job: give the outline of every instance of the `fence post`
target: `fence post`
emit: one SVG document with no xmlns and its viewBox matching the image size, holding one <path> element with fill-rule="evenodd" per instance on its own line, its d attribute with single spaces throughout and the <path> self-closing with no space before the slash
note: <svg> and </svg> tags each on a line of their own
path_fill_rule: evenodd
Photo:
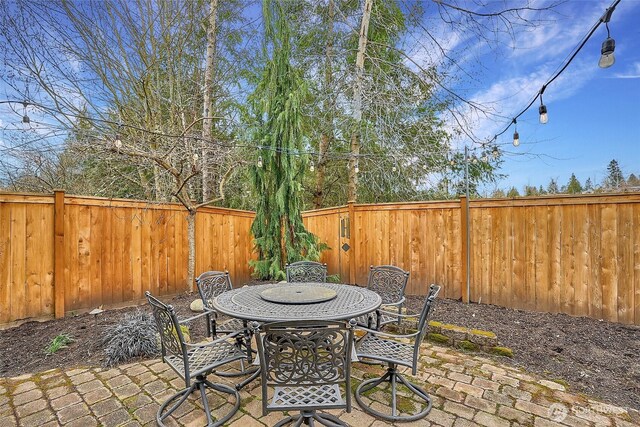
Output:
<svg viewBox="0 0 640 427">
<path fill-rule="evenodd" d="M 64 228 L 64 214 L 65 194 L 64 190 L 54 190 L 54 281 L 54 302 L 55 318 L 61 318 L 65 316 L 65 294 L 64 271 L 65 267 Z"/>
<path fill-rule="evenodd" d="M 462 244 L 461 246 L 462 274 L 462 282 L 460 288 L 462 300 L 465 304 L 470 302 L 470 263 L 469 242 L 470 232 L 468 223 L 469 219 L 468 215 L 469 211 L 469 202 L 466 196 L 462 195 L 460 198 L 460 207 L 461 229 L 462 230 L 461 237 Z"/>
<path fill-rule="evenodd" d="M 355 209 L 353 200 L 348 202 L 349 224 L 349 242 L 351 246 L 349 256 L 349 284 L 356 284 L 356 253 L 358 244 L 355 237 L 356 224 L 355 219 Z"/>
</svg>

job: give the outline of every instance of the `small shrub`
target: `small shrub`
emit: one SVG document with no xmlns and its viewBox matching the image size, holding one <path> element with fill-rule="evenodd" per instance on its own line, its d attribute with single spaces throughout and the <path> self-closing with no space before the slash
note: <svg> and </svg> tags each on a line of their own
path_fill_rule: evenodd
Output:
<svg viewBox="0 0 640 427">
<path fill-rule="evenodd" d="M 74 339 L 69 335 L 65 333 L 62 333 L 53 338 L 49 345 L 45 348 L 45 352 L 47 355 L 51 355 L 64 348 L 67 348 L 68 344 L 74 342 Z"/>
<path fill-rule="evenodd" d="M 513 356 L 513 352 L 510 348 L 497 346 L 496 347 L 492 347 L 489 351 L 494 354 L 501 356 L 509 357 L 512 358 Z"/>
<path fill-rule="evenodd" d="M 468 340 L 463 340 L 457 343 L 458 348 L 459 348 L 466 351 L 477 351 L 478 349 L 478 345 Z"/>
<path fill-rule="evenodd" d="M 157 338 L 157 331 L 154 319 L 151 315 L 143 312 L 137 311 L 137 312 L 125 314 L 121 322 L 113 327 L 107 330 L 103 339 L 106 354 L 105 365 L 109 367 L 117 365 L 138 357 L 152 357 L 156 356 L 160 353 Z"/>
</svg>

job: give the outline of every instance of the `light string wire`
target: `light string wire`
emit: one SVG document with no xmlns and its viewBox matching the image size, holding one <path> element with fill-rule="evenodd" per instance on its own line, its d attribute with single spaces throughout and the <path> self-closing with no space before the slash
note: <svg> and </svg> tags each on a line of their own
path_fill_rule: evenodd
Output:
<svg viewBox="0 0 640 427">
<path fill-rule="evenodd" d="M 205 139 L 196 135 L 180 134 L 169 134 L 111 120 L 85 116 L 69 112 L 61 112 L 56 109 L 32 101 L 4 100 L 0 104 L 11 103 L 33 106 L 45 111 L 56 113 L 60 113 L 65 116 L 93 122 L 98 122 L 114 126 L 119 129 L 126 128 L 151 135 L 171 139 L 181 139 L 188 138 L 199 141 L 207 142 L 225 148 L 254 148 L 276 152 L 288 155 L 311 156 L 317 156 L 318 152 L 310 150 L 292 150 L 252 144 L 226 143 L 214 140 Z M 485 142 L 480 144 L 480 148 L 485 149 L 517 123 L 517 119 L 529 110 L 538 99 L 542 101 L 542 97 L 547 87 L 557 79 L 568 67 L 602 23 L 605 23 L 609 33 L 608 22 L 613 12 L 621 0 L 615 0 L 611 5 L 591 28 L 561 67 L 549 78 L 526 106 L 517 114 L 511 120 L 503 129 Z M 337 160 L 347 160 L 354 157 L 351 153 L 325 153 L 325 157 Z M 464 151 L 463 149 L 453 150 L 449 149 L 428 153 L 434 155 L 450 154 L 454 156 Z M 386 154 L 360 153 L 357 157 L 368 158 L 380 157 L 389 158 Z M 413 154 L 404 156 L 396 154 L 392 158 L 417 159 L 420 155 Z M 210 117 L 216 120 L 230 120 L 223 117 Z M 471 148 L 474 153 L 476 148 Z M 1 150 L 6 151 L 7 147 Z"/>
<path fill-rule="evenodd" d="M 511 126 L 515 124 L 518 118 L 528 111 L 539 97 L 542 102 L 542 97 L 547 87 L 559 77 L 563 73 L 592 36 L 601 24 L 605 23 L 608 31 L 608 22 L 614 10 L 621 0 L 615 0 L 610 7 L 606 9 L 604 13 L 592 27 L 586 35 L 573 51 L 573 52 L 558 71 L 557 71 L 543 84 L 541 88 L 526 106 L 519 113 L 515 115 L 503 130 L 495 134 L 488 143 L 482 143 L 483 146 L 489 143 L 496 141 L 498 137 L 504 134 Z"/>
</svg>

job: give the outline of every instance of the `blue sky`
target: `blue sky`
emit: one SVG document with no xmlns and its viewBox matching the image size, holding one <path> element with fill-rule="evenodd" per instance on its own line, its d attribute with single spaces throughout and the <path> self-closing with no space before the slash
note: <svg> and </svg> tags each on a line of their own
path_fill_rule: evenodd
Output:
<svg viewBox="0 0 640 427">
<path fill-rule="evenodd" d="M 525 185 L 546 186 L 553 177 L 561 186 L 567 183 L 572 172 L 583 184 L 589 176 L 594 183 L 601 183 L 606 173 L 606 168 L 611 159 L 617 159 L 625 175 L 631 173 L 640 174 L 640 0 L 622 0 L 616 9 L 609 25 L 612 37 L 616 41 L 615 64 L 606 70 L 598 67 L 601 45 L 607 35 L 605 26 L 601 25 L 560 78 L 547 87 L 543 98 L 549 114 L 549 122 L 542 126 L 538 121 L 539 100 L 517 121 L 521 144 L 518 148 L 511 146 L 513 127 L 496 141 L 506 154 L 500 172 L 509 175 L 496 185 L 489 185 L 481 191 L 489 193 L 497 187 L 505 189 L 514 186 L 521 191 Z M 516 36 L 515 41 L 490 52 L 481 48 L 477 56 L 484 68 L 470 93 L 472 99 L 488 103 L 501 115 L 512 117 L 524 108 L 542 85 L 563 62 L 612 2 L 570 0 L 558 7 L 552 21 Z M 474 121 L 474 132 L 480 137 L 490 138 L 509 122 L 480 118 Z"/>
</svg>

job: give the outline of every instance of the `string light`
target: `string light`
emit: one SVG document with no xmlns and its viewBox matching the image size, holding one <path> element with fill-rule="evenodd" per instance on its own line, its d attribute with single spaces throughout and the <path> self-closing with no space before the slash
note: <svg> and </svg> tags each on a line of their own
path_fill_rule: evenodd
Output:
<svg viewBox="0 0 640 427">
<path fill-rule="evenodd" d="M 27 101 L 24 101 L 23 104 L 24 110 L 24 114 L 22 120 L 23 123 L 28 124 L 30 123 L 30 119 L 28 115 L 27 114 L 27 109 L 28 105 L 29 105 Z"/>
<path fill-rule="evenodd" d="M 541 104 L 539 108 L 539 120 L 541 124 L 546 124 L 548 121 L 547 107 L 543 104 L 542 97 L 540 94 L 540 98 Z"/>
<path fill-rule="evenodd" d="M 311 160 L 309 168 L 310 172 L 314 172 L 315 168 L 314 162 L 312 161 Z"/>
<path fill-rule="evenodd" d="M 261 156 L 259 156 L 257 162 L 257 166 L 258 168 L 262 168 L 263 166 L 263 160 Z"/>
<path fill-rule="evenodd" d="M 515 116 L 513 120 L 500 131 L 493 136 L 492 140 L 496 140 L 498 136 L 504 134 L 511 126 L 515 124 L 515 120 L 528 111 L 540 96 L 542 102 L 542 94 L 545 88 L 554 81 L 562 74 L 593 35 L 599 26 L 604 22 L 607 29 L 607 38 L 603 43 L 601 51 L 602 55 L 600 59 L 599 66 L 603 68 L 611 67 L 615 60 L 613 53 L 615 46 L 615 42 L 610 36 L 608 23 L 614 10 L 620 2 L 620 0 L 614 0 L 611 6 L 607 9 L 599 20 L 594 24 L 586 35 L 580 42 L 573 52 L 560 68 L 548 79 L 541 89 L 521 111 Z M 514 133 L 513 146 L 519 146 L 519 136 L 517 130 Z M 546 114 L 546 106 L 542 103 L 539 108 L 541 124 L 543 119 L 543 109 Z M 547 115 L 546 120 L 549 120 Z"/>
<path fill-rule="evenodd" d="M 198 162 L 199 158 L 198 154 L 196 153 L 194 153 L 193 156 L 193 162 L 194 164 Z"/>
<path fill-rule="evenodd" d="M 518 147 L 520 144 L 518 131 L 517 133 L 517 121 L 514 117 L 513 122 L 514 126 L 515 124 L 515 131 L 513 137 L 513 145 L 514 147 Z"/>
<path fill-rule="evenodd" d="M 492 151 L 492 155 L 494 159 L 494 160 L 498 158 L 499 156 L 499 150 L 498 148 L 494 146 L 493 150 Z"/>
<path fill-rule="evenodd" d="M 611 18 L 612 13 L 615 8 L 615 4 L 606 10 L 602 17 L 600 21 L 605 23 L 605 26 L 607 30 L 607 37 L 603 43 L 601 49 L 601 56 L 598 64 L 600 68 L 609 68 L 614 64 L 615 60 L 614 54 L 615 46 L 615 40 L 610 37 L 610 32 L 608 24 Z"/>
<path fill-rule="evenodd" d="M 119 150 L 122 146 L 122 142 L 119 135 L 116 135 L 116 137 L 114 143 L 115 147 Z"/>
<path fill-rule="evenodd" d="M 392 168 L 392 172 L 396 172 L 397 170 L 396 166 L 393 166 Z"/>
</svg>

